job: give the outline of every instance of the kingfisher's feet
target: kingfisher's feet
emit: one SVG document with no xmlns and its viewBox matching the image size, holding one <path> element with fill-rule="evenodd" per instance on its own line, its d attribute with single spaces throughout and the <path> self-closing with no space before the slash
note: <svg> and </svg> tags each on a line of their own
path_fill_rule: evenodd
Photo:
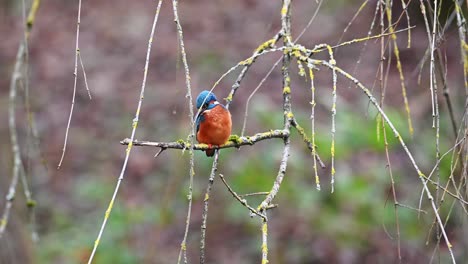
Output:
<svg viewBox="0 0 468 264">
<path fill-rule="evenodd" d="M 212 149 L 215 150 L 216 149 L 220 149 L 218 148 L 222 145 L 220 145 L 206 144 L 208 145 L 208 149 Z"/>
<path fill-rule="evenodd" d="M 214 156 L 216 149 L 219 149 L 219 146 L 217 145 L 208 144 L 207 143 L 208 147 L 205 152 L 207 153 L 205 154 L 209 157 L 210 157 Z"/>
<path fill-rule="evenodd" d="M 208 145 L 208 149 L 219 149 L 220 147 L 220 145 L 206 144 Z"/>
</svg>

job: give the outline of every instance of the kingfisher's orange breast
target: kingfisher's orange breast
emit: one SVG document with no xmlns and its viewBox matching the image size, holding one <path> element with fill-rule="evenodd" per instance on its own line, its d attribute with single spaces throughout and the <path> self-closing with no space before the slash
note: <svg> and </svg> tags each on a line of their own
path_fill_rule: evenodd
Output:
<svg viewBox="0 0 468 264">
<path fill-rule="evenodd" d="M 231 133 L 232 124 L 230 112 L 221 105 L 216 105 L 212 110 L 206 110 L 203 114 L 204 120 L 200 122 L 199 130 L 197 134 L 197 138 L 198 142 L 206 144 L 217 145 L 221 145 L 227 142 Z"/>
</svg>

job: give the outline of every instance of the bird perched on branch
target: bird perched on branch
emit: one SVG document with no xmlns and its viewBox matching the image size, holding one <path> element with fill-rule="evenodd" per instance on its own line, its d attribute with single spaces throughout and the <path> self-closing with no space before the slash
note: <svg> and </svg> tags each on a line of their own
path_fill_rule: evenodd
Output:
<svg viewBox="0 0 468 264">
<path fill-rule="evenodd" d="M 201 143 L 208 144 L 210 149 L 206 149 L 206 156 L 214 156 L 215 149 L 211 149 L 213 145 L 217 146 L 222 145 L 227 142 L 231 133 L 232 124 L 230 112 L 225 106 L 218 102 L 216 96 L 211 91 L 204 90 L 197 96 L 196 105 L 199 112 L 196 118 L 196 137 L 198 142 Z"/>
</svg>

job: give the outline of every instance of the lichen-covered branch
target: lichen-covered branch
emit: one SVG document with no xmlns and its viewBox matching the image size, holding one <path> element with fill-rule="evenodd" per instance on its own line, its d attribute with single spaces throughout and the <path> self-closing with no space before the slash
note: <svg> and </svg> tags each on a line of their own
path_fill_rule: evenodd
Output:
<svg viewBox="0 0 468 264">
<path fill-rule="evenodd" d="M 271 39 L 263 43 L 256 49 L 251 57 L 253 59 L 246 60 L 244 64 L 244 66 L 232 87 L 230 93 L 226 99 L 226 108 L 229 108 L 229 106 L 232 101 L 235 94 L 247 72 L 250 67 L 255 61 L 259 54 L 266 50 L 274 48 L 277 42 L 282 36 L 282 31 L 280 31 Z"/>
<path fill-rule="evenodd" d="M 291 82 L 289 69 L 291 60 L 291 56 L 289 52 L 284 52 L 282 61 L 283 89 L 283 103 L 284 125 L 284 130 L 289 133 L 294 116 L 291 109 Z M 290 138 L 289 135 L 284 139 L 284 147 L 279 170 L 270 192 L 260 204 L 257 210 L 266 214 L 265 210 L 269 206 L 279 190 L 282 181 L 285 175 L 290 151 Z M 291 27 L 291 7 L 290 9 L 291 1 L 289 0 L 283 0 L 282 4 L 281 15 L 282 32 L 283 38 L 284 46 L 288 47 L 292 46 Z M 268 228 L 268 222 L 266 218 L 264 218 L 262 224 L 262 264 L 268 264 L 268 240 L 267 242 L 268 234 L 267 232 Z"/>
<path fill-rule="evenodd" d="M 192 206 L 193 186 L 193 179 L 195 174 L 194 153 L 193 149 L 195 134 L 195 115 L 193 109 L 193 102 L 192 97 L 191 82 L 190 71 L 187 59 L 187 55 L 185 49 L 184 39 L 182 26 L 179 18 L 178 11 L 178 0 L 173 0 L 172 2 L 174 19 L 176 26 L 178 37 L 178 42 L 182 60 L 184 67 L 185 82 L 187 91 L 186 97 L 188 101 L 189 111 L 189 117 L 191 124 L 190 128 L 189 141 L 192 146 L 189 150 L 189 188 L 187 198 L 188 196 L 188 205 L 184 235 L 183 239 L 180 246 L 179 254 L 177 263 L 180 264 L 182 253 L 184 257 L 184 263 L 188 263 L 186 251 L 186 244 L 189 230 L 191 215 Z M 162 148 L 159 153 L 163 151 Z"/>
<path fill-rule="evenodd" d="M 233 195 L 234 198 L 240 202 L 240 203 L 251 211 L 251 213 L 259 216 L 264 219 L 266 219 L 266 215 L 262 214 L 256 210 L 248 204 L 246 199 L 242 199 L 229 185 L 222 174 L 219 175 L 222 181 L 227 188 L 229 192 Z M 263 195 L 265 194 L 264 192 Z M 266 194 L 268 194 L 267 192 Z"/>
<path fill-rule="evenodd" d="M 309 150 L 313 155 L 314 159 L 318 162 L 321 167 L 322 168 L 326 168 L 325 164 L 323 162 L 317 152 L 317 148 L 314 144 L 312 139 L 311 139 L 306 135 L 305 130 L 301 127 L 296 119 L 297 118 L 293 118 L 292 123 L 291 123 L 294 128 L 296 128 L 296 129 L 303 139 L 304 142 Z"/>
<path fill-rule="evenodd" d="M 60 169 L 64 158 L 67 146 L 69 131 L 74 110 L 77 82 L 77 74 L 79 54 L 80 54 L 79 44 L 81 13 L 81 6 L 82 2 L 83 1 L 79 0 L 78 5 L 78 11 L 76 27 L 75 54 L 74 73 L 73 71 L 74 79 L 74 83 L 73 87 L 72 100 L 69 115 L 66 129 L 65 134 L 64 142 L 62 150 L 62 153 L 57 169 Z"/>
<path fill-rule="evenodd" d="M 289 132 L 284 130 L 272 130 L 270 131 L 256 134 L 252 136 L 238 137 L 239 136 L 232 135 L 227 143 L 220 146 L 213 146 L 211 147 L 217 149 L 230 148 L 234 147 L 237 148 L 248 145 L 253 145 L 258 142 L 261 141 L 274 138 L 281 138 L 283 139 L 289 136 Z M 191 143 L 183 140 L 179 140 L 175 142 L 162 142 L 144 141 L 134 140 L 132 145 L 137 146 L 141 146 L 158 147 L 164 149 L 182 149 L 182 150 L 191 148 Z M 193 147 L 194 150 L 206 150 L 210 147 L 206 144 L 194 144 Z M 123 145 L 128 145 L 131 141 L 128 137 L 120 142 Z"/>
</svg>

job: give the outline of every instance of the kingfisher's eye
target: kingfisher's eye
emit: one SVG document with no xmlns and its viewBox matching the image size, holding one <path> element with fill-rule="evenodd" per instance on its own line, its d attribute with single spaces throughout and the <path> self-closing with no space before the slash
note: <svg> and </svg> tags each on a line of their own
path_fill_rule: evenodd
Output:
<svg viewBox="0 0 468 264">
<path fill-rule="evenodd" d="M 207 109 L 209 105 L 209 103 L 205 103 L 204 105 L 203 103 L 202 109 Z"/>
</svg>

